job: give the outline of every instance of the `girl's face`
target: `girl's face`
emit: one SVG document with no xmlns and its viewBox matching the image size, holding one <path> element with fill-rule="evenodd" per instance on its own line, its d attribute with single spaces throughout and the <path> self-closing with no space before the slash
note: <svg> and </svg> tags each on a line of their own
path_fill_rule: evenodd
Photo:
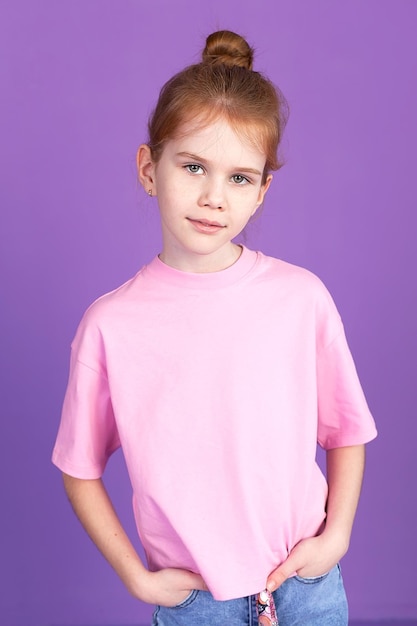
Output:
<svg viewBox="0 0 417 626">
<path fill-rule="evenodd" d="M 210 272 L 222 270 L 235 263 L 241 251 L 232 241 L 243 229 L 262 202 L 271 180 L 271 175 L 262 185 L 262 177 L 266 159 L 265 155 L 238 135 L 226 121 L 220 119 L 207 126 L 193 130 L 185 128 L 178 138 L 170 140 L 166 143 L 159 161 L 155 164 L 152 160 L 148 146 L 141 146 L 138 153 L 139 177 L 146 191 L 152 188 L 152 193 L 158 197 L 163 237 L 163 248 L 160 257 L 165 263 L 180 270 L 194 272 Z"/>
</svg>

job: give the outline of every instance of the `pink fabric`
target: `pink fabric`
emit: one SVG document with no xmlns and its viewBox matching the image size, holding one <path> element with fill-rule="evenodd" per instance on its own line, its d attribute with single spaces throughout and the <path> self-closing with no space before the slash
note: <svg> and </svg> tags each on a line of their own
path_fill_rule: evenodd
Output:
<svg viewBox="0 0 417 626">
<path fill-rule="evenodd" d="M 301 539 L 317 533 L 325 517 L 327 484 L 315 461 L 317 440 L 324 449 L 367 442 L 377 434 L 359 383 L 338 313 L 324 285 L 310 272 L 245 248 L 238 262 L 224 271 L 208 274 L 185 273 L 166 266 L 157 258 L 117 290 L 100 298 L 87 310 L 73 342 L 70 377 L 52 461 L 66 473 L 81 478 L 100 478 L 110 455 L 122 445 L 133 489 L 133 506 L 137 526 L 151 570 L 176 566 L 200 573 L 216 599 L 223 600 L 257 593 L 264 588 L 268 575 Z"/>
</svg>

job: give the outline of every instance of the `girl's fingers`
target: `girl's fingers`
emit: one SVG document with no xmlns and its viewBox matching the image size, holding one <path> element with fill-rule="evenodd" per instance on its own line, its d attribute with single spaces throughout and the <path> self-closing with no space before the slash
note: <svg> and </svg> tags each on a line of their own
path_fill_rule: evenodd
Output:
<svg viewBox="0 0 417 626">
<path fill-rule="evenodd" d="M 189 572 L 190 577 L 188 581 L 190 589 L 193 589 L 207 591 L 208 589 L 203 579 L 200 575 L 196 574 Z"/>
<path fill-rule="evenodd" d="M 201 576 L 200 577 L 199 575 L 196 583 L 193 588 L 196 589 L 206 591 L 208 590 L 208 588 Z"/>
<path fill-rule="evenodd" d="M 268 576 L 266 588 L 271 592 L 276 590 L 286 580 L 297 572 L 301 568 L 305 565 L 305 552 L 306 551 L 308 539 L 299 543 L 293 550 L 284 562 Z"/>
<path fill-rule="evenodd" d="M 294 559 L 290 555 L 286 561 L 282 564 L 268 576 L 266 587 L 268 591 L 272 592 L 276 590 L 286 580 L 296 571 L 295 563 L 293 563 Z"/>
</svg>

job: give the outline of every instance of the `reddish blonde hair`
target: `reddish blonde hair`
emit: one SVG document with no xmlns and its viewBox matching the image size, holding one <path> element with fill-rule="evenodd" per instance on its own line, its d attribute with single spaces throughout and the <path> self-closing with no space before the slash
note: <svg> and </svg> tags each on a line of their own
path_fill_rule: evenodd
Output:
<svg viewBox="0 0 417 626">
<path fill-rule="evenodd" d="M 288 108 L 285 98 L 269 79 L 252 70 L 253 62 L 253 51 L 244 38 L 230 31 L 218 31 L 208 36 L 201 63 L 189 66 L 174 76 L 163 86 L 155 109 L 150 117 L 148 125 L 149 135 L 149 144 L 153 160 L 158 162 L 166 141 L 179 135 L 186 124 L 194 124 L 199 127 L 209 124 L 220 117 L 225 118 L 238 134 L 245 137 L 266 155 L 266 163 L 264 173 L 264 181 L 269 171 L 279 169 L 283 164 L 278 157 L 278 149 L 288 116 Z"/>
</svg>

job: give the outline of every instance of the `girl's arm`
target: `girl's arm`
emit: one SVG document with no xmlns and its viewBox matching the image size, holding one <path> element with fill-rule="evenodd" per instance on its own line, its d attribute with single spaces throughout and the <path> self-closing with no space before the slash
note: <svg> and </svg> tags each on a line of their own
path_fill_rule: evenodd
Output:
<svg viewBox="0 0 417 626">
<path fill-rule="evenodd" d="M 329 489 L 327 504 L 327 515 L 325 527 L 322 533 L 316 537 L 305 539 L 296 545 L 284 563 L 271 573 L 267 580 L 267 587 L 270 591 L 274 591 L 290 576 L 296 572 L 301 576 L 318 576 L 330 570 L 348 550 L 353 523 L 358 503 L 362 482 L 365 460 L 365 445 L 355 446 L 331 449 L 327 451 L 327 477 Z"/>
<path fill-rule="evenodd" d="M 184 570 L 176 569 L 164 569 L 158 572 L 150 572 L 146 569 L 123 528 L 101 479 L 92 480 L 78 479 L 63 473 L 65 489 L 72 506 L 81 523 L 94 543 L 116 572 L 132 595 L 145 602 L 167 606 L 174 606 L 184 600 L 192 589 L 207 589 L 200 575 Z"/>
</svg>

